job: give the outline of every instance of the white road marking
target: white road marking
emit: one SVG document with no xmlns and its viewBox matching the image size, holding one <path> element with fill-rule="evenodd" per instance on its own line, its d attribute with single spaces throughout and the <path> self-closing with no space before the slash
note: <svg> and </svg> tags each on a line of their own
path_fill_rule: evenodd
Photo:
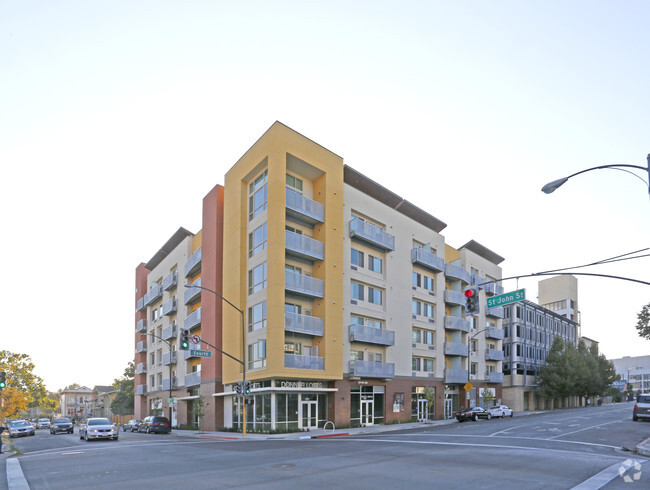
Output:
<svg viewBox="0 0 650 490">
<path fill-rule="evenodd" d="M 515 429 L 522 427 L 527 427 L 524 425 L 519 425 L 521 426 L 516 426 L 496 432 L 492 434 L 489 435 L 491 436 L 495 436 L 502 433 Z"/>
<path fill-rule="evenodd" d="M 595 428 L 598 428 L 602 426 L 607 425 L 614 423 L 620 423 L 621 421 L 622 420 L 617 420 L 615 421 L 607 422 L 587 427 L 577 430 L 570 432 L 556 435 L 558 436 L 553 436 L 547 439 L 553 439 L 559 437 L 565 436 L 579 432 Z"/>
<path fill-rule="evenodd" d="M 590 490 L 602 488 L 617 477 L 621 476 L 620 470 L 621 464 L 617 463 L 605 469 L 578 485 L 571 490 Z M 645 461 L 637 460 L 630 460 L 634 463 L 643 464 Z"/>
<path fill-rule="evenodd" d="M 10 458 L 6 460 L 6 474 L 8 486 L 9 490 L 29 490 L 29 486 L 25 478 L 21 467 L 18 458 Z"/>
</svg>

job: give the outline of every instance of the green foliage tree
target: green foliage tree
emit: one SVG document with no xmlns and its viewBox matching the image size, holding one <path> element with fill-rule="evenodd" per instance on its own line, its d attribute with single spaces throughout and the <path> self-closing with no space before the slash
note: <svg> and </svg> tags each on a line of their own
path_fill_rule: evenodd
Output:
<svg viewBox="0 0 650 490">
<path fill-rule="evenodd" d="M 650 303 L 643 306 L 637 317 L 638 319 L 636 326 L 637 331 L 639 336 L 648 340 L 650 340 Z"/>
<path fill-rule="evenodd" d="M 27 408 L 43 407 L 52 409 L 56 408 L 56 403 L 49 398 L 43 380 L 33 372 L 35 367 L 29 355 L 13 353 L 3 349 L 0 353 L 0 371 L 6 372 L 7 386 L 3 392 L 3 398 L 11 399 L 11 403 L 7 402 L 7 409 L 0 408 L 0 419 L 15 417 Z"/>
<path fill-rule="evenodd" d="M 196 399 L 192 405 L 192 411 L 193 417 L 198 419 L 198 425 L 200 430 L 207 406 L 207 404 L 204 399 L 203 395 L 200 395 L 198 399 Z"/>
<path fill-rule="evenodd" d="M 435 398 L 435 390 L 428 386 L 426 386 L 423 392 L 424 397 L 427 403 L 427 420 L 431 420 L 434 416 Z"/>
<path fill-rule="evenodd" d="M 481 392 L 481 396 L 483 399 L 484 403 L 486 407 L 490 407 L 492 401 L 495 399 L 492 390 L 488 389 L 489 388 L 484 388 Z"/>
<path fill-rule="evenodd" d="M 121 378 L 115 379 L 112 386 L 118 390 L 118 392 L 111 404 L 111 411 L 118 415 L 128 415 L 134 413 L 134 384 L 135 368 L 133 362 L 129 362 Z"/>
</svg>

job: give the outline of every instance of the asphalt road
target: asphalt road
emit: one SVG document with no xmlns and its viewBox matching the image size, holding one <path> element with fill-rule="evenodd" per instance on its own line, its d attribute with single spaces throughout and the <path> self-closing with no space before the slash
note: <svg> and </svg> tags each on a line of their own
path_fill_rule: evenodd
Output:
<svg viewBox="0 0 650 490">
<path fill-rule="evenodd" d="M 650 422 L 631 422 L 631 403 L 552 412 L 538 415 L 431 426 L 410 430 L 401 430 L 322 439 L 242 440 L 234 441 L 195 439 L 174 435 L 134 434 L 121 432 L 120 441 L 80 441 L 77 434 L 51 436 L 47 431 L 38 431 L 37 436 L 11 440 L 22 455 L 17 459 L 31 489 L 86 488 L 262 488 L 266 489 L 294 487 L 325 488 L 402 488 L 408 487 L 505 489 L 540 488 L 650 488 L 650 461 L 621 448 L 633 448 L 650 434 Z M 0 488 L 7 488 L 7 482 L 0 476 Z"/>
</svg>

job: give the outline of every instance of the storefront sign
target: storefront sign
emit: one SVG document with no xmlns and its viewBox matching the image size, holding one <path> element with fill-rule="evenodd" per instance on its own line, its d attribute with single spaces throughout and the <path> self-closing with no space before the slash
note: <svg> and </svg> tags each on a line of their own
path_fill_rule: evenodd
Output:
<svg viewBox="0 0 650 490">
<path fill-rule="evenodd" d="M 277 381 L 276 386 L 283 388 L 289 388 L 312 389 L 321 389 L 325 388 L 323 382 L 309 381 L 291 381 L 285 380 L 287 381 Z"/>
</svg>

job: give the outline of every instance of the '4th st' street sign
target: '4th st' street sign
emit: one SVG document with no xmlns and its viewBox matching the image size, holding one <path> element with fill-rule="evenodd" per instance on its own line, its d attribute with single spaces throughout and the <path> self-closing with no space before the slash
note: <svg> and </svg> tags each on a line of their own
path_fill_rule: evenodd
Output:
<svg viewBox="0 0 650 490">
<path fill-rule="evenodd" d="M 487 298 L 487 309 L 492 308 L 520 301 L 525 299 L 525 289 L 522 289 L 511 292 Z"/>
</svg>

